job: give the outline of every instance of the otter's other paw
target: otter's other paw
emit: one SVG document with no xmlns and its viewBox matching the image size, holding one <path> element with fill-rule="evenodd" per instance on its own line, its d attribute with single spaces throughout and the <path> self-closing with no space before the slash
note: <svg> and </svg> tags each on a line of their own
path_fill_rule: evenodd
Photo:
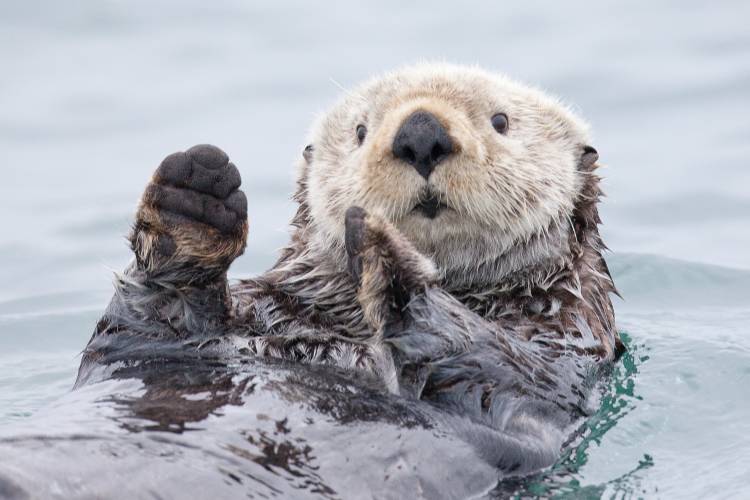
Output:
<svg viewBox="0 0 750 500">
<path fill-rule="evenodd" d="M 175 153 L 165 158 L 154 174 L 144 193 L 139 207 L 131 240 L 138 262 L 145 270 L 154 273 L 176 266 L 183 268 L 190 267 L 213 274 L 226 271 L 230 263 L 244 251 L 247 234 L 247 201 L 243 192 L 239 190 L 241 180 L 239 172 L 221 149 L 210 145 L 197 145 L 184 152 Z"/>
<path fill-rule="evenodd" d="M 419 253 L 409 241 L 393 226 L 381 218 L 368 213 L 360 207 L 352 207 L 347 210 L 345 218 L 345 243 L 348 256 L 348 267 L 358 286 L 358 299 L 370 326 L 381 333 L 387 325 L 399 320 L 404 309 L 413 295 L 423 291 L 437 281 L 437 272 L 431 260 Z"/>
</svg>

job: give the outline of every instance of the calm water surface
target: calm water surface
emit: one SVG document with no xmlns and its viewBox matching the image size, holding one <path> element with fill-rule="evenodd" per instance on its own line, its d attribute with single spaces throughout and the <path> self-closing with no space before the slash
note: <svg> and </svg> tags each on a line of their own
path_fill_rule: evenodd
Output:
<svg viewBox="0 0 750 500">
<path fill-rule="evenodd" d="M 585 2 L 504 4 L 472 1 L 456 6 L 388 1 L 366 6 L 334 1 L 325 9 L 318 3 L 285 1 L 251 5 L 241 2 L 80 2 L 0 2 L 0 215 L 0 426 L 25 425 L 71 387 L 81 351 L 109 297 L 111 272 L 122 268 L 130 257 L 124 238 L 138 197 L 152 170 L 167 153 L 207 141 L 226 149 L 242 172 L 252 224 L 248 251 L 231 269 L 235 278 L 256 273 L 269 266 L 286 238 L 286 224 L 292 212 L 293 164 L 304 145 L 308 123 L 345 88 L 378 71 L 426 58 L 476 63 L 551 90 L 589 119 L 605 169 L 604 236 L 612 250 L 611 267 L 625 300 L 617 302 L 619 326 L 631 348 L 603 390 L 600 407 L 583 436 L 553 470 L 522 486 L 528 494 L 580 497 L 747 498 L 750 493 L 750 124 L 750 5 L 746 2 Z"/>
</svg>

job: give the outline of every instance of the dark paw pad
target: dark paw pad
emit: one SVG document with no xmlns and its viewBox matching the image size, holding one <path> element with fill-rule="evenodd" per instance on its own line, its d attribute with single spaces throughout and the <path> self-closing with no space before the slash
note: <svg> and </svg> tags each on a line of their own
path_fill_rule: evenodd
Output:
<svg viewBox="0 0 750 500">
<path fill-rule="evenodd" d="M 161 164 L 154 175 L 153 181 L 147 188 L 143 199 L 144 203 L 171 214 L 194 220 L 214 227 L 225 234 L 240 228 L 247 216 L 247 201 L 243 192 L 238 189 L 241 183 L 239 171 L 228 159 L 227 155 L 217 147 L 208 145 L 198 145 L 185 152 L 175 153 L 167 157 Z"/>
<path fill-rule="evenodd" d="M 219 148 L 215 146 L 206 144 L 200 144 L 192 147 L 186 151 L 186 154 L 195 162 L 209 169 L 218 169 L 227 165 L 229 161 L 228 155 Z"/>
<path fill-rule="evenodd" d="M 233 164 L 229 162 L 226 154 L 215 146 L 201 145 L 192 148 L 185 152 L 174 153 L 166 158 L 157 169 L 154 178 L 156 183 L 189 189 L 214 196 L 223 199 L 240 186 L 241 182 L 239 171 Z"/>
</svg>

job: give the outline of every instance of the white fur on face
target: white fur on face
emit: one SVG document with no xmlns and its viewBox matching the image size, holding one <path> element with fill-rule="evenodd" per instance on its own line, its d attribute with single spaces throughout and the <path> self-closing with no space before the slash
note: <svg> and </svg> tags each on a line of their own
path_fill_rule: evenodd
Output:
<svg viewBox="0 0 750 500">
<path fill-rule="evenodd" d="M 470 269 L 499 258 L 517 244 L 566 226 L 581 185 L 578 165 L 583 146 L 588 145 L 587 126 L 560 103 L 537 90 L 476 68 L 447 65 L 425 64 L 400 70 L 372 80 L 351 92 L 318 122 L 312 133 L 313 157 L 307 168 L 308 202 L 313 222 L 310 235 L 314 246 L 321 249 L 342 248 L 345 210 L 356 204 L 393 222 L 419 250 L 433 258 L 442 271 Z M 413 167 L 394 157 L 392 150 L 393 139 L 403 121 L 418 109 L 430 112 L 442 123 L 457 150 L 437 166 L 427 181 Z M 448 207 L 431 220 L 414 209 L 429 188 Z M 491 125 L 491 116 L 505 112 L 509 121 L 508 134 L 499 134 Z M 362 123 L 369 130 L 363 143 L 359 146 L 355 128 Z"/>
</svg>

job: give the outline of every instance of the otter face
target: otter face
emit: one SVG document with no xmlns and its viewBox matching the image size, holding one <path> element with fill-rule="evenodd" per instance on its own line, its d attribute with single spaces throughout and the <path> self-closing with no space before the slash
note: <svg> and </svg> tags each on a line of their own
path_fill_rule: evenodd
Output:
<svg viewBox="0 0 750 500">
<path fill-rule="evenodd" d="M 515 246 L 542 239 L 549 253 L 550 243 L 565 240 L 583 176 L 577 168 L 588 141 L 586 126 L 562 105 L 541 92 L 475 68 L 428 64 L 397 71 L 369 82 L 351 92 L 319 121 L 312 134 L 313 151 L 307 150 L 302 172 L 307 188 L 307 202 L 311 217 L 311 240 L 323 250 L 342 247 L 344 236 L 344 213 L 355 204 L 392 222 L 420 251 L 433 258 L 438 268 L 446 273 L 473 270 L 508 255 Z"/>
</svg>

